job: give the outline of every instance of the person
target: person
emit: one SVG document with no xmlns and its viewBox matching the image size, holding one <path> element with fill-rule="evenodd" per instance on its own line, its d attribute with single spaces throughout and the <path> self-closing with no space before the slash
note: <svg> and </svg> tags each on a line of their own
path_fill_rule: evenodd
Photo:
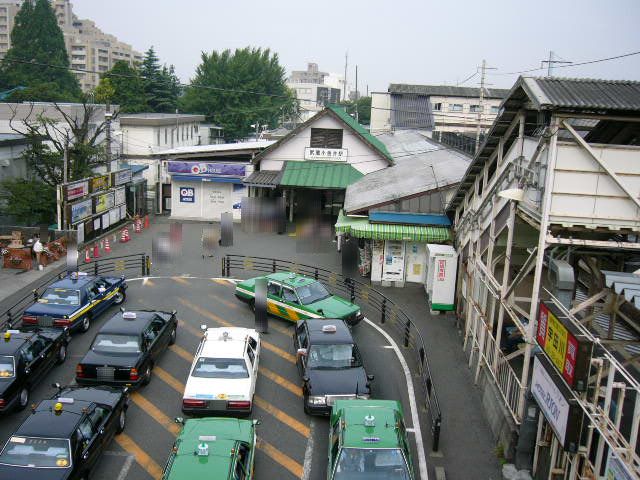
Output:
<svg viewBox="0 0 640 480">
<path fill-rule="evenodd" d="M 41 257 L 43 253 L 44 248 L 41 242 L 40 241 L 39 235 L 37 235 L 36 234 L 34 243 L 32 249 L 36 256 L 36 260 L 38 267 L 39 270 L 43 270 L 43 266 L 41 263 Z"/>
</svg>

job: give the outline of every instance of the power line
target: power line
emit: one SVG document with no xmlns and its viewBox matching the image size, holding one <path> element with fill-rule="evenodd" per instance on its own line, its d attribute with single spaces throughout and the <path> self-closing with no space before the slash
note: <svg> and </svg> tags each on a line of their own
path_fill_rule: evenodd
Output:
<svg viewBox="0 0 640 480">
<path fill-rule="evenodd" d="M 475 72 L 469 76 L 464 80 L 460 82 L 457 83 L 457 86 L 461 85 L 465 83 L 475 77 L 478 73 L 477 69 L 476 72 Z"/>
</svg>

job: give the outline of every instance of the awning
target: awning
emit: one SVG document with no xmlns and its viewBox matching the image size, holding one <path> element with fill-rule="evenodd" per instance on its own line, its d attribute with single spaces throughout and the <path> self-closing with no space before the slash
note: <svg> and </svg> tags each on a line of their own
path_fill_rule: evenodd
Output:
<svg viewBox="0 0 640 480">
<path fill-rule="evenodd" d="M 282 186 L 287 186 L 315 188 L 345 189 L 347 186 L 361 178 L 364 175 L 347 163 L 308 161 L 289 161 L 284 163 L 282 178 L 279 183 Z"/>
<path fill-rule="evenodd" d="M 275 171 L 265 170 L 263 171 L 255 171 L 243 180 L 243 183 L 248 186 L 254 187 L 258 187 L 275 189 L 278 185 L 278 181 L 283 171 Z"/>
<path fill-rule="evenodd" d="M 368 217 L 349 217 L 344 215 L 342 210 L 335 225 L 336 232 L 346 233 L 356 238 L 360 238 L 380 240 L 401 240 L 425 243 L 444 243 L 452 240 L 450 228 L 438 226 L 407 225 L 387 224 L 376 224 L 370 223 Z"/>
<path fill-rule="evenodd" d="M 436 226 L 451 226 L 451 221 L 446 215 L 436 214 L 427 214 L 404 212 L 369 212 L 369 220 L 374 223 L 383 223 L 396 224 L 413 225 Z"/>
</svg>

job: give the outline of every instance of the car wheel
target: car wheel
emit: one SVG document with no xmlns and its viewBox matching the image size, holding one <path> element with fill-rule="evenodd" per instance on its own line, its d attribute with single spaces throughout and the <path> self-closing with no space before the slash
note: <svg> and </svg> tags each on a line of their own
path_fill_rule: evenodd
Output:
<svg viewBox="0 0 640 480">
<path fill-rule="evenodd" d="M 90 328 L 91 324 L 91 320 L 89 315 L 85 315 L 85 316 L 82 320 L 80 330 L 84 333 L 86 333 Z"/>
<path fill-rule="evenodd" d="M 18 395 L 17 409 L 22 410 L 28 406 L 29 402 L 29 398 L 30 396 L 28 387 L 24 386 L 20 391 Z"/>
<path fill-rule="evenodd" d="M 126 298 L 126 294 L 124 291 L 120 290 L 114 295 L 114 299 L 113 301 L 114 305 L 118 305 L 122 304 L 125 300 Z"/>
<path fill-rule="evenodd" d="M 171 345 L 175 344 L 177 336 L 177 329 L 178 328 L 174 327 L 171 332 L 169 341 L 169 345 Z"/>
<path fill-rule="evenodd" d="M 57 363 L 60 364 L 64 363 L 66 359 L 67 355 L 67 346 L 63 344 L 59 348 L 57 356 Z"/>
<path fill-rule="evenodd" d="M 143 376 L 142 384 L 144 385 L 148 385 L 151 379 L 151 374 L 152 366 L 150 365 L 148 365 L 145 370 L 145 372 Z"/>
<path fill-rule="evenodd" d="M 124 431 L 126 423 L 126 411 L 123 409 L 120 413 L 118 421 L 117 434 L 121 433 Z"/>
</svg>

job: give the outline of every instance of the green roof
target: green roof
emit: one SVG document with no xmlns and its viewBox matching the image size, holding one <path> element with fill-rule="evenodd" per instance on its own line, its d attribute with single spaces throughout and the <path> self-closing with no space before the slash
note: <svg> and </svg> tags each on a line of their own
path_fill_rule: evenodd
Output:
<svg viewBox="0 0 640 480">
<path fill-rule="evenodd" d="M 227 479 L 233 459 L 232 450 L 238 440 L 253 445 L 253 425 L 251 420 L 243 420 L 232 418 L 211 418 L 193 419 L 187 420 L 176 442 L 178 449 L 173 460 L 169 473 L 164 479 L 169 480 L 206 478 Z M 200 443 L 199 436 L 216 436 L 216 441 L 207 441 L 209 451 L 208 456 L 193 455 Z"/>
<path fill-rule="evenodd" d="M 342 447 L 378 448 L 393 448 L 399 446 L 399 433 L 396 427 L 396 410 L 402 415 L 401 407 L 397 401 L 387 400 L 346 400 L 335 402 L 334 411 L 342 411 L 340 415 L 345 422 Z M 374 416 L 374 427 L 364 426 L 364 419 L 368 416 Z M 377 440 L 371 443 L 372 438 Z"/>
<path fill-rule="evenodd" d="M 379 139 L 374 136 L 351 116 L 346 111 L 343 106 L 335 105 L 328 105 L 327 108 L 337 115 L 340 119 L 346 123 L 362 137 L 366 141 L 377 150 L 391 163 L 393 163 L 393 159 L 386 147 Z"/>
<path fill-rule="evenodd" d="M 343 189 L 363 177 L 363 174 L 347 163 L 311 161 L 286 161 L 284 167 L 284 171 L 279 185 L 284 186 L 291 186 L 313 188 L 328 188 Z"/>
<path fill-rule="evenodd" d="M 452 240 L 451 230 L 447 227 L 437 226 L 386 224 L 371 223 L 367 217 L 359 217 L 347 216 L 341 211 L 335 224 L 336 232 L 346 233 L 356 238 L 362 238 L 380 240 L 405 240 L 424 243 L 444 243 Z"/>
</svg>

